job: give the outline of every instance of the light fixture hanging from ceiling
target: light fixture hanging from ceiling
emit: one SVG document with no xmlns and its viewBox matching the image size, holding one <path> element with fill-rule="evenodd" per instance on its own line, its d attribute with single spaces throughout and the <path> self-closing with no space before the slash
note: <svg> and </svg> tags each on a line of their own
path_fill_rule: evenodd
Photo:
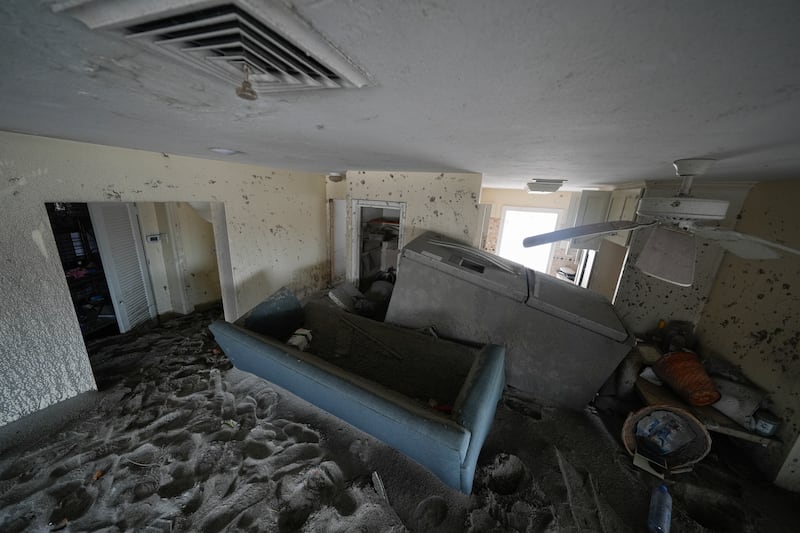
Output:
<svg viewBox="0 0 800 533">
<path fill-rule="evenodd" d="M 230 156 L 242 153 L 241 151 L 229 148 L 221 147 L 211 147 L 207 149 L 216 154 Z"/>
<path fill-rule="evenodd" d="M 236 93 L 240 98 L 251 101 L 255 100 L 259 97 L 256 92 L 253 88 L 251 83 L 249 80 L 249 68 L 247 64 L 243 64 L 244 79 L 242 82 L 241 86 L 236 88 Z"/>
<path fill-rule="evenodd" d="M 566 180 L 554 179 L 532 179 L 526 183 L 526 191 L 530 194 L 543 194 L 555 192 L 561 187 Z"/>
</svg>

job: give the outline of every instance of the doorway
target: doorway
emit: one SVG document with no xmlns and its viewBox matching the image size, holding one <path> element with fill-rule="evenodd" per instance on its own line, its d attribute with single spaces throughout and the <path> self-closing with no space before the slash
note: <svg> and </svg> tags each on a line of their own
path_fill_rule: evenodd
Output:
<svg viewBox="0 0 800 533">
<path fill-rule="evenodd" d="M 352 215 L 353 239 L 353 251 L 351 279 L 361 291 L 365 291 L 382 273 L 390 273 L 396 271 L 398 264 L 399 252 L 403 245 L 403 225 L 406 204 L 401 202 L 354 200 Z"/>
<path fill-rule="evenodd" d="M 553 244 L 542 245 L 530 248 L 523 248 L 522 242 L 525 237 L 554 231 L 558 226 L 561 210 L 553 209 L 538 209 L 518 207 L 503 207 L 499 236 L 498 255 L 537 271 L 545 273 L 549 272 L 552 260 L 553 250 Z"/>
<path fill-rule="evenodd" d="M 136 214 L 132 205 L 119 203 L 77 203 L 56 202 L 45 205 L 79 325 L 84 339 L 123 333 L 155 316 L 155 305 Z"/>
<path fill-rule="evenodd" d="M 206 202 L 137 202 L 137 206 L 149 272 L 155 292 L 157 311 L 159 315 L 185 315 L 194 311 L 217 305 L 221 298 L 227 314 L 226 298 L 235 291 L 229 289 L 234 284 L 224 282 L 230 275 L 230 269 L 226 272 L 225 265 L 231 265 L 225 228 L 224 210 L 220 221 L 217 211 L 224 208 L 221 204 Z"/>
<path fill-rule="evenodd" d="M 80 327 L 85 339 L 126 332 L 158 316 L 189 313 L 195 310 L 217 305 L 222 300 L 226 320 L 234 320 L 237 314 L 224 207 L 220 202 L 141 202 L 137 203 L 113 202 L 78 203 L 54 202 L 45 205 Z"/>
</svg>

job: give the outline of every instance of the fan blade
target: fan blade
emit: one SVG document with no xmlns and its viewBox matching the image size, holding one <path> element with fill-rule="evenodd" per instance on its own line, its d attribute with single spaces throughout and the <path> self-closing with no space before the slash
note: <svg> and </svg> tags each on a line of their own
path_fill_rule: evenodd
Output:
<svg viewBox="0 0 800 533">
<path fill-rule="evenodd" d="M 800 255 L 800 250 L 751 235 L 714 227 L 707 227 L 697 226 L 692 231 L 698 236 L 717 241 L 719 245 L 734 254 L 745 259 L 775 259 L 781 256 L 776 250 Z"/>
<path fill-rule="evenodd" d="M 670 283 L 686 287 L 691 286 L 693 282 L 695 266 L 695 239 L 692 234 L 682 231 L 659 226 L 655 228 L 637 259 L 636 267 L 645 274 Z"/>
<path fill-rule="evenodd" d="M 528 237 L 523 240 L 523 247 L 531 247 L 580 237 L 607 234 L 628 230 L 633 230 L 654 225 L 658 222 L 640 223 L 629 221 L 610 221 L 573 227 L 559 230 L 544 234 Z"/>
</svg>

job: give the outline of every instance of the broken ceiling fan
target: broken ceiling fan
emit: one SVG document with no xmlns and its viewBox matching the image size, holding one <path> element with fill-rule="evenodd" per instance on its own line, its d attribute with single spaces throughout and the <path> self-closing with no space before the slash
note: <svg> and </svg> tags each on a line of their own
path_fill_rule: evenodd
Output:
<svg viewBox="0 0 800 533">
<path fill-rule="evenodd" d="M 781 256 L 778 251 L 800 254 L 799 250 L 757 237 L 718 227 L 698 225 L 698 221 L 716 221 L 724 219 L 730 202 L 723 200 L 695 198 L 690 196 L 693 178 L 707 172 L 716 161 L 712 159 L 680 159 L 673 162 L 677 175 L 684 179 L 676 197 L 645 197 L 640 200 L 637 209 L 637 214 L 645 220 L 641 222 L 627 221 L 612 221 L 572 227 L 523 239 L 524 248 L 575 238 L 607 234 L 653 227 L 652 233 L 636 261 L 636 267 L 644 273 L 667 282 L 683 286 L 690 286 L 694 278 L 696 252 L 695 247 L 695 235 L 715 241 L 722 247 L 733 254 L 746 259 L 773 259 Z"/>
</svg>

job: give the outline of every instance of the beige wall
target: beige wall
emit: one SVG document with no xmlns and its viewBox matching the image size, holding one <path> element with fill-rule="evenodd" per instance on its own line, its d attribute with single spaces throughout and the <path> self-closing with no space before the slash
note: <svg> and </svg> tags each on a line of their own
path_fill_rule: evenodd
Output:
<svg viewBox="0 0 800 533">
<path fill-rule="evenodd" d="M 148 263 L 158 314 L 173 312 L 190 312 L 195 306 L 221 300 L 220 276 L 217 261 L 213 224 L 186 202 L 136 202 L 142 235 L 161 234 L 160 242 L 144 242 L 144 248 Z M 205 208 L 203 215 L 210 215 L 209 203 L 194 203 Z M 166 216 L 168 210 L 172 213 L 171 217 Z M 174 224 L 170 228 L 170 218 Z"/>
<path fill-rule="evenodd" d="M 220 201 L 225 203 L 237 310 L 241 314 L 283 284 L 301 291 L 322 287 L 327 271 L 324 176 L 261 167 L 117 148 L 0 132 L 0 292 L 3 304 L 0 308 L 0 425 L 95 387 L 94 382 L 43 203 L 50 201 L 90 202 L 97 201 L 159 202 L 172 201 Z"/>
<path fill-rule="evenodd" d="M 170 282 L 167 272 L 163 247 L 165 243 L 163 237 L 161 242 L 151 243 L 145 239 L 143 246 L 147 262 L 156 305 L 156 311 L 160 315 L 174 311 L 170 290 Z M 168 229 L 160 227 L 157 207 L 164 205 L 151 202 L 137 202 L 136 206 L 138 214 L 140 227 L 143 238 L 148 235 L 166 233 Z"/>
<path fill-rule="evenodd" d="M 183 264 L 184 276 L 189 304 L 195 306 L 220 300 L 221 296 L 220 284 L 213 230 L 213 225 L 208 221 L 203 219 L 192 206 L 184 202 L 175 203 L 176 221 L 180 228 L 182 249 L 184 256 Z"/>
<path fill-rule="evenodd" d="M 434 230 L 450 237 L 470 242 L 476 230 L 477 220 L 477 207 L 480 191 L 481 175 L 468 173 L 385 172 L 375 171 L 347 171 L 346 176 L 348 200 L 379 200 L 406 203 L 406 218 L 403 229 L 407 243 L 425 231 Z"/>
<path fill-rule="evenodd" d="M 777 454 L 764 458 L 767 467 L 774 476 L 786 458 L 786 463 L 776 481 L 788 488 L 800 491 L 800 460 L 796 452 L 787 457 L 800 432 L 800 257 L 789 255 L 777 260 L 744 260 L 726 253 L 698 325 L 698 332 L 703 346 L 740 367 L 746 376 L 770 393 L 774 412 L 784 420 L 779 435 L 787 446 Z M 736 230 L 800 249 L 800 182 L 758 183 L 747 196 Z"/>
<path fill-rule="evenodd" d="M 480 193 L 481 175 L 468 173 L 385 172 L 375 171 L 347 171 L 345 182 L 328 185 L 328 194 L 333 198 L 340 198 L 346 187 L 345 196 L 348 202 L 348 227 L 347 258 L 352 257 L 352 200 L 376 200 L 406 203 L 405 221 L 403 227 L 404 245 L 426 231 L 434 231 L 470 244 L 478 228 L 478 200 Z M 346 275 L 351 278 L 351 264 Z"/>
</svg>

